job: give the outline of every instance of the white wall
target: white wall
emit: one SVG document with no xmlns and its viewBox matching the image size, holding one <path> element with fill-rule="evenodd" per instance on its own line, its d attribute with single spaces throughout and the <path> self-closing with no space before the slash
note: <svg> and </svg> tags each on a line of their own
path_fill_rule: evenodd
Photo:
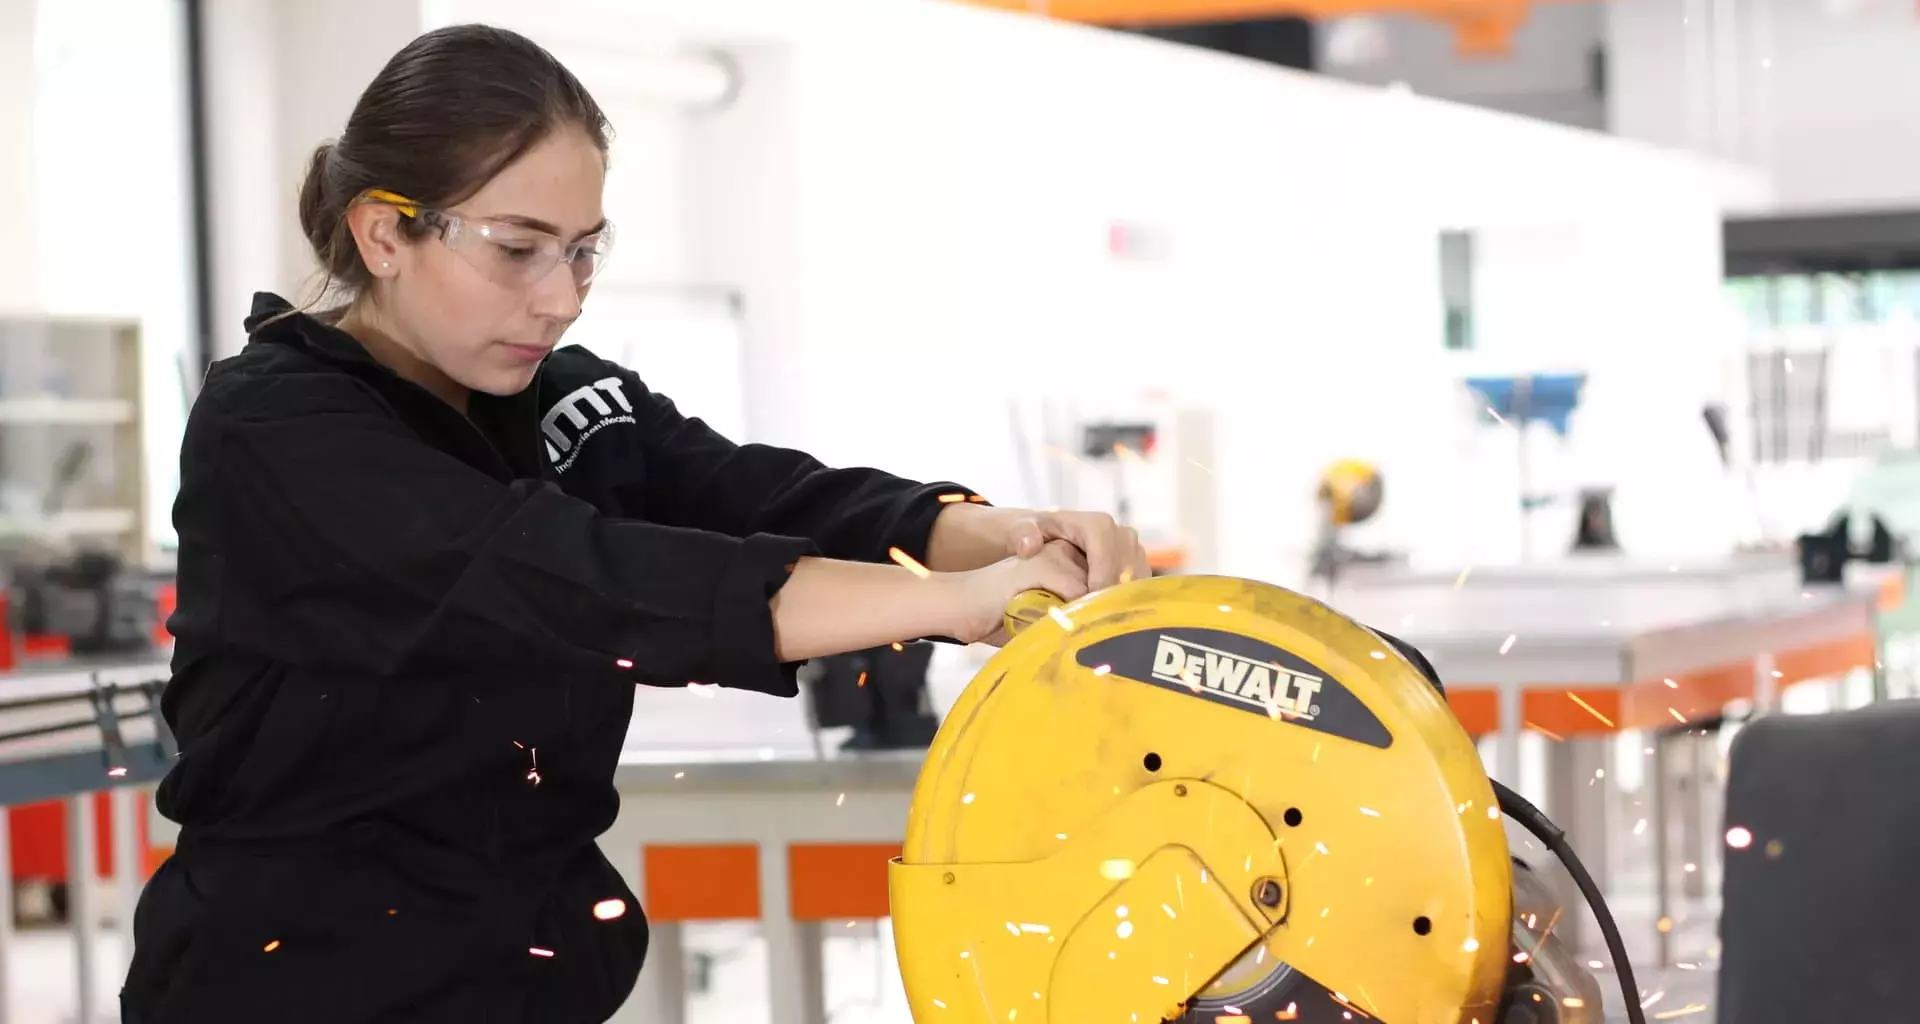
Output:
<svg viewBox="0 0 1920 1024">
<path fill-rule="evenodd" d="M 1653 429 L 1647 403 L 1594 414 L 1598 471 L 1629 491 L 1640 460 L 1671 453 L 1673 422 L 1697 423 L 1699 403 L 1710 391 L 1719 269 L 1718 202 L 1723 188 L 1755 189 L 1750 179 L 1603 137 L 1305 76 L 1145 40 L 959 8 L 906 5 L 888 17 L 886 47 L 863 35 L 821 33 L 800 43 L 806 304 L 800 336 L 804 378 L 817 395 L 864 380 L 857 402 L 814 404 L 804 420 L 808 438 L 831 457 L 962 477 L 991 494 L 1014 486 L 1002 400 L 1016 396 L 1074 397 L 1159 387 L 1219 406 L 1222 560 L 1237 572 L 1290 580 L 1304 561 L 1314 475 L 1333 458 L 1356 453 L 1382 462 L 1395 496 L 1376 534 L 1437 558 L 1502 558 L 1503 520 L 1461 508 L 1460 451 L 1477 443 L 1452 377 L 1469 369 L 1585 368 L 1626 378 L 1665 365 L 1644 386 L 1673 393 L 1669 423 Z M 1551 288 L 1505 287 L 1485 302 L 1498 339 L 1475 363 L 1440 352 L 1436 231 L 1455 224 L 1573 236 Z M 1113 220 L 1154 224 L 1170 240 L 1163 263 L 1114 263 L 1103 246 Z M 1678 526 L 1653 546 L 1698 544 L 1707 530 Z M 1655 477 L 1675 524 L 1670 480 Z M 1538 257 L 1509 261 L 1516 275 Z"/>
<path fill-rule="evenodd" d="M 1616 0 L 1606 5 L 1608 39 L 1617 72 L 1610 117 L 1616 130 L 1640 139 L 1703 148 L 1766 168 L 1776 181 L 1782 208 L 1827 208 L 1912 204 L 1920 200 L 1920 141 L 1916 141 L 1910 99 L 1920 87 L 1920 10 L 1904 0 L 1753 0 L 1711 5 L 1695 0 Z"/>
<path fill-rule="evenodd" d="M 185 413 L 177 359 L 190 348 L 193 329 L 183 42 L 179 5 L 165 0 L 0 0 L 0 46 L 11 58 L 1 61 L 0 120 L 9 143 L 0 159 L 0 186 L 20 202 L 0 262 L 0 304 L 52 315 L 132 317 L 140 320 L 148 511 L 153 541 L 171 539 L 170 513 L 177 473 L 177 444 Z"/>
</svg>

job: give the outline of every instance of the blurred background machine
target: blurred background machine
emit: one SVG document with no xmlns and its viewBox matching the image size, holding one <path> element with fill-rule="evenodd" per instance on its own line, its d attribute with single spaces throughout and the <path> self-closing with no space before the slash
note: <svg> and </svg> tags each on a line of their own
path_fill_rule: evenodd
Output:
<svg viewBox="0 0 1920 1024">
<path fill-rule="evenodd" d="M 1343 532 L 1349 527 L 1367 521 L 1377 514 L 1384 500 L 1384 480 L 1377 466 L 1365 460 L 1350 458 L 1337 461 L 1323 472 L 1316 489 L 1318 527 L 1310 577 L 1331 586 L 1337 583 L 1341 567 L 1358 562 L 1375 563 L 1387 561 L 1388 555 L 1356 551 L 1343 543 Z"/>
<path fill-rule="evenodd" d="M 802 670 L 801 677 L 809 705 L 816 751 L 825 756 L 824 729 L 852 729 L 851 735 L 837 749 L 846 753 L 925 749 L 931 742 L 940 724 L 929 703 L 928 676 L 934 645 L 925 642 L 884 646 L 812 660 Z"/>
</svg>

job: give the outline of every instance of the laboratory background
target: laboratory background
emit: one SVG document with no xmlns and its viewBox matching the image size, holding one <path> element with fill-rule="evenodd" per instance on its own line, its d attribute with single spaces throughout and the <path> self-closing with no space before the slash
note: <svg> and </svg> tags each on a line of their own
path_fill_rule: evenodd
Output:
<svg viewBox="0 0 1920 1024">
<path fill-rule="evenodd" d="M 575 71 L 614 123 L 605 203 L 620 242 L 567 339 L 618 362 L 729 437 L 970 487 L 994 505 L 1103 510 L 1140 533 L 1156 578 L 1225 576 L 1282 587 L 1400 639 L 1431 660 L 1452 740 L 1564 830 L 1613 927 L 1545 841 L 1510 828 L 1516 925 L 1503 959 L 1532 978 L 1501 1022 L 1625 1022 L 1621 950 L 1641 1020 L 1919 1020 L 1920 598 L 1910 586 L 1920 509 L 1920 6 L 1898 0 L 0 0 L 0 393 L 0 1022 L 90 1024 L 118 1020 L 133 903 L 178 836 L 153 799 L 177 748 L 157 709 L 169 677 L 180 437 L 208 365 L 241 351 L 253 293 L 303 294 L 316 270 L 294 203 L 313 146 L 338 134 L 361 89 L 406 42 L 435 27 L 480 21 L 524 32 Z M 936 734 L 995 649 L 939 643 L 809 662 L 794 700 L 707 686 L 641 687 L 617 778 L 622 810 L 600 842 L 653 921 L 648 963 L 617 1021 L 662 1024 L 934 1024 L 905 987 L 888 880 Z M 1284 929 L 1371 908 L 1365 890 L 1314 885 L 1312 846 L 1294 844 Z M 1396 832 L 1397 858 L 1421 861 L 1455 839 Z M 1339 1016 L 1401 1024 L 1342 989 Z M 1020 1024 L 1044 1012 L 1038 994 L 992 1019 Z M 1043 617 L 1032 644 L 1070 642 Z M 1387 788 L 1429 786 L 1418 764 Z M 1256 1021 L 1228 1006 L 1207 1024 Z"/>
</svg>

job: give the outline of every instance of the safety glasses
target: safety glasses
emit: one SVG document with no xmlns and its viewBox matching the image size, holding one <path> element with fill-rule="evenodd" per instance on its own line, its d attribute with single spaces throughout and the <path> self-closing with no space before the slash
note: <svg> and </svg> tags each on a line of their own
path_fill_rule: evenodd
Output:
<svg viewBox="0 0 1920 1024">
<path fill-rule="evenodd" d="M 577 287 L 584 288 L 594 280 L 605 265 L 613 243 L 613 228 L 610 223 L 591 236 L 570 242 L 536 228 L 494 220 L 472 218 L 426 207 L 397 193 L 375 189 L 363 194 L 362 200 L 392 205 L 404 216 L 416 220 L 436 233 L 446 247 L 498 285 L 514 289 L 529 289 L 546 278 L 558 264 L 566 263 Z"/>
</svg>

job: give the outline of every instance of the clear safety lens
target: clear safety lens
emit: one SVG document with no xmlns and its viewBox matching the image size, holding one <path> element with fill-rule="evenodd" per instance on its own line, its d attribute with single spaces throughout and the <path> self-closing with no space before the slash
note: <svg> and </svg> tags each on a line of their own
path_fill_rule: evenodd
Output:
<svg viewBox="0 0 1920 1024">
<path fill-rule="evenodd" d="M 610 225 L 595 235 L 572 243 L 536 229 L 493 221 L 469 221 L 446 215 L 444 236 L 447 246 L 496 283 L 509 288 L 529 288 L 544 280 L 558 264 L 566 263 L 577 287 L 587 287 L 604 266 L 612 245 L 612 229 Z"/>
</svg>

